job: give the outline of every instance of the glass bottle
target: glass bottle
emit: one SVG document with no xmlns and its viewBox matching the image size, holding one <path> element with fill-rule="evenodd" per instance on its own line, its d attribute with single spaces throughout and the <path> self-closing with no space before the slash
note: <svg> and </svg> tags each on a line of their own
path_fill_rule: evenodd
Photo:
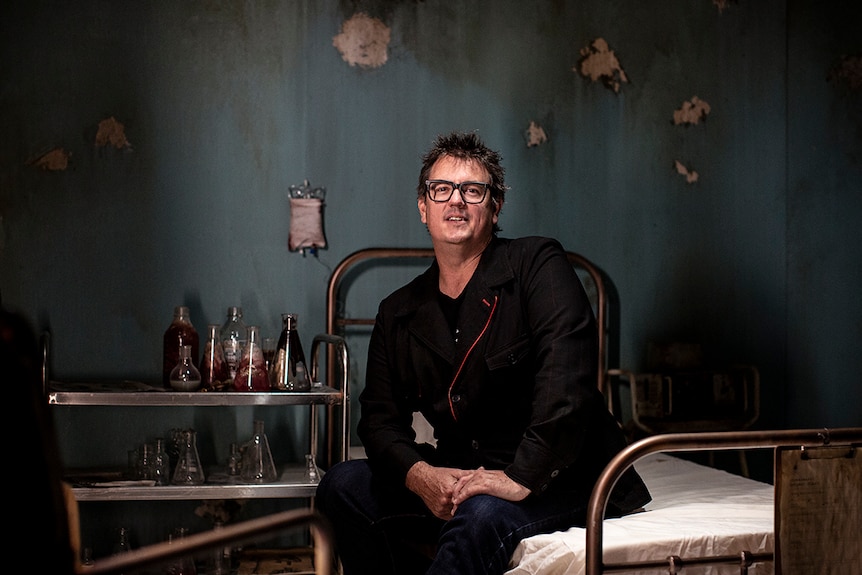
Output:
<svg viewBox="0 0 862 575">
<path fill-rule="evenodd" d="M 229 575 L 231 570 L 230 567 L 230 546 L 225 547 L 217 547 L 213 550 L 207 564 L 206 574 L 210 575 Z M 223 528 L 223 523 L 220 521 L 215 521 L 213 525 L 213 530 L 218 530 Z"/>
<path fill-rule="evenodd" d="M 205 477 L 203 469 L 200 463 L 200 459 L 196 444 L 196 432 L 192 429 L 187 429 L 182 431 L 182 440 L 179 446 L 178 462 L 173 474 L 172 483 L 182 485 L 198 485 L 204 483 Z"/>
<path fill-rule="evenodd" d="M 113 554 L 128 552 L 132 550 L 130 539 L 129 529 L 125 527 L 118 527 L 118 536 L 113 549 Z"/>
<path fill-rule="evenodd" d="M 155 452 L 152 469 L 152 478 L 157 486 L 167 485 L 171 482 L 170 465 L 170 461 L 169 456 L 166 450 L 166 442 L 164 438 L 157 438 L 155 441 Z"/>
<path fill-rule="evenodd" d="M 306 461 L 306 480 L 313 482 L 318 482 L 320 478 L 320 473 L 316 463 L 314 455 L 310 454 L 305 455 Z"/>
<path fill-rule="evenodd" d="M 196 368 L 199 355 L 199 336 L 191 321 L 189 308 L 185 306 L 177 306 L 174 310 L 173 320 L 165 332 L 163 339 L 163 384 L 166 388 L 170 388 L 170 373 L 179 361 L 181 345 L 191 345 L 191 356 Z"/>
<path fill-rule="evenodd" d="M 220 329 L 220 340 L 222 344 L 225 359 L 228 365 L 230 381 L 235 378 L 236 372 L 241 355 L 242 349 L 245 346 L 247 334 L 247 327 L 242 320 L 242 307 L 229 307 L 227 311 L 227 319 Z"/>
<path fill-rule="evenodd" d="M 178 363 L 171 372 L 169 380 L 171 388 L 177 391 L 193 391 L 199 388 L 201 384 L 201 375 L 199 371 L 195 366 L 193 362 L 192 355 L 193 351 L 191 345 L 184 345 L 180 347 L 180 355 Z"/>
<path fill-rule="evenodd" d="M 150 443 L 144 443 L 140 446 L 139 457 L 139 478 L 145 480 L 154 480 L 155 445 Z"/>
<path fill-rule="evenodd" d="M 166 575 L 197 575 L 196 567 L 192 556 L 183 556 L 173 561 L 166 566 L 164 571 Z M 168 536 L 168 542 L 173 543 L 185 537 L 188 532 L 187 528 L 181 527 L 173 530 Z"/>
<path fill-rule="evenodd" d="M 308 391 L 311 387 L 306 370 L 306 362 L 297 326 L 298 320 L 297 314 L 285 313 L 282 317 L 282 330 L 276 350 L 272 365 L 270 383 L 273 389 L 284 391 Z"/>
<path fill-rule="evenodd" d="M 256 419 L 253 423 L 254 432 L 250 441 L 245 445 L 242 459 L 241 478 L 244 483 L 267 483 L 276 481 L 277 474 L 266 434 L 264 432 L 264 422 Z"/>
<path fill-rule="evenodd" d="M 208 324 L 208 334 L 203 355 L 200 364 L 200 369 L 202 381 L 201 389 L 205 391 L 220 391 L 230 384 L 230 372 L 229 367 L 225 359 L 223 348 L 220 338 L 219 332 L 220 328 L 217 324 Z"/>
<path fill-rule="evenodd" d="M 236 443 L 231 443 L 230 448 L 230 452 L 228 458 L 228 472 L 230 476 L 236 476 L 240 475 L 241 465 L 241 460 L 242 456 L 239 447 Z"/>
<path fill-rule="evenodd" d="M 242 351 L 234 380 L 234 390 L 239 391 L 268 391 L 270 387 L 262 350 L 259 330 L 258 326 L 249 326 L 247 330 L 247 341 Z"/>
</svg>

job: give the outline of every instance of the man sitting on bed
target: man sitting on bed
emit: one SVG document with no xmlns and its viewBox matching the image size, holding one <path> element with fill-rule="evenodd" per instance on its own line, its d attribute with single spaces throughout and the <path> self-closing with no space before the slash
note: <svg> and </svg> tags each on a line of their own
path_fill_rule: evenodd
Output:
<svg viewBox="0 0 862 575">
<path fill-rule="evenodd" d="M 486 147 L 475 134 L 455 133 L 438 138 L 424 157 L 418 185 L 418 212 L 432 239 L 435 260 L 428 270 L 381 302 L 370 342 L 358 431 L 368 458 L 335 464 L 324 476 L 317 491 L 317 506 L 332 521 L 344 574 L 441 574 L 503 573 L 520 539 L 584 524 L 586 506 L 595 480 L 608 461 L 625 445 L 625 438 L 597 388 L 597 334 L 593 312 L 580 282 L 558 241 L 541 237 L 498 239 L 498 221 L 506 189 L 500 155 Z M 621 515 L 644 505 L 651 497 L 632 469 L 616 486 L 609 513 Z M 433 427 L 437 446 L 416 443 L 412 420 L 418 410 Z"/>
</svg>

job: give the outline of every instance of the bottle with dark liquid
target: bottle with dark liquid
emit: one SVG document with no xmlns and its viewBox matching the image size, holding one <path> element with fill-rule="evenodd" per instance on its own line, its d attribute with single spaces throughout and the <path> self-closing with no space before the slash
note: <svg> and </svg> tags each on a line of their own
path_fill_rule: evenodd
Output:
<svg viewBox="0 0 862 575">
<path fill-rule="evenodd" d="M 170 379 L 171 372 L 180 361 L 180 350 L 183 345 L 190 345 L 192 361 L 196 369 L 199 356 L 199 336 L 191 321 L 189 308 L 185 306 L 177 306 L 174 310 L 173 320 L 164 334 L 163 341 L 163 386 L 171 390 Z"/>
<path fill-rule="evenodd" d="M 285 313 L 282 317 L 283 327 L 271 366 L 270 373 L 270 382 L 273 389 L 284 391 L 309 391 L 311 386 L 306 371 L 306 362 L 297 326 L 297 314 Z"/>
</svg>

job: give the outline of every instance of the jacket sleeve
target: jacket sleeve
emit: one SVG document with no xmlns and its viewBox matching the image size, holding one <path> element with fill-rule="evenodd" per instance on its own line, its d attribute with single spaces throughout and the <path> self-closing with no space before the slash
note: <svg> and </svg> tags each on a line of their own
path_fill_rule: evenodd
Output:
<svg viewBox="0 0 862 575">
<path fill-rule="evenodd" d="M 524 246 L 525 253 L 513 255 L 519 266 L 521 306 L 532 338 L 535 370 L 530 422 L 515 453 L 514 462 L 505 470 L 509 476 L 537 493 L 546 490 L 557 477 L 574 465 L 585 451 L 584 442 L 602 419 L 598 410 L 606 409 L 596 387 L 597 369 L 597 336 L 594 316 L 583 287 L 561 246 L 555 240 L 547 240 L 531 247 Z M 604 463 L 588 462 L 594 466 Z"/>
<path fill-rule="evenodd" d="M 410 466 L 423 459 L 419 447 L 415 443 L 415 432 L 412 426 L 412 411 L 409 407 L 407 398 L 398 394 L 398 376 L 392 354 L 395 349 L 395 342 L 387 340 L 394 337 L 395 331 L 386 325 L 394 319 L 392 315 L 386 313 L 386 299 L 378 310 L 369 345 L 365 386 L 359 397 L 362 412 L 358 427 L 358 434 L 365 448 L 369 463 L 392 478 L 403 483 Z"/>
</svg>

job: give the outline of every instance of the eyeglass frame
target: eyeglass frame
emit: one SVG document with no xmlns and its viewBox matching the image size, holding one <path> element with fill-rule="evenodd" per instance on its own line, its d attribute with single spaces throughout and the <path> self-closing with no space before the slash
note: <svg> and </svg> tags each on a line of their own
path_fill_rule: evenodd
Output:
<svg viewBox="0 0 862 575">
<path fill-rule="evenodd" d="M 456 189 L 458 190 L 463 201 L 467 204 L 474 205 L 481 204 L 485 199 L 492 184 L 486 182 L 472 181 L 466 181 L 458 183 L 446 180 L 438 179 L 429 179 L 425 181 L 426 190 L 426 194 L 431 201 L 437 203 L 444 203 L 450 201 Z M 481 198 L 477 201 L 468 201 L 462 189 L 463 185 L 479 185 L 483 186 L 483 193 Z M 435 199 L 431 194 L 430 186 L 437 183 L 450 185 L 452 188 L 449 196 L 444 199 Z"/>
</svg>

